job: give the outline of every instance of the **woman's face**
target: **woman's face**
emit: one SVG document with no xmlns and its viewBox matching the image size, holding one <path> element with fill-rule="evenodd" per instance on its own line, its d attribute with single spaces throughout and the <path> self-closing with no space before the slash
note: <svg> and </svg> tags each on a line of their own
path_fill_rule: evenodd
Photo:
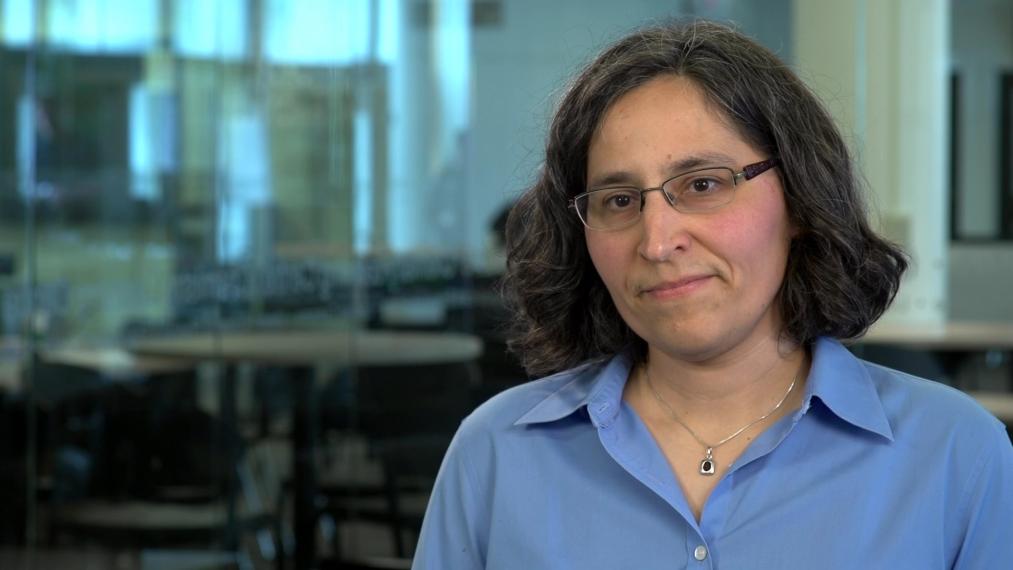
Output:
<svg viewBox="0 0 1013 570">
<path fill-rule="evenodd" d="M 781 324 L 776 298 L 784 276 L 792 233 L 779 177 L 773 169 L 750 180 L 738 182 L 732 202 L 713 211 L 688 214 L 675 211 L 660 192 L 647 192 L 640 221 L 619 231 L 585 231 L 590 256 L 622 318 L 651 348 L 683 361 L 702 362 L 778 339 Z M 624 185 L 656 188 L 669 178 L 692 168 L 723 166 L 738 172 L 745 165 L 768 159 L 746 142 L 708 103 L 696 84 L 684 77 L 663 75 L 625 94 L 609 109 L 589 147 L 587 178 L 589 187 Z"/>
</svg>

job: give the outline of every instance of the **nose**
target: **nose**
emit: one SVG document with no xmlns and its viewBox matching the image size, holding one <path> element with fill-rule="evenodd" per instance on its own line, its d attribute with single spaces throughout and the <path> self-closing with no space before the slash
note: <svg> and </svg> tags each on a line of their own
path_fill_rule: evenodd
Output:
<svg viewBox="0 0 1013 570">
<path fill-rule="evenodd" d="M 669 260 L 675 253 L 688 250 L 691 242 L 691 237 L 687 230 L 686 215 L 674 209 L 666 200 L 661 191 L 645 193 L 640 223 L 641 237 L 638 249 L 639 255 L 646 260 L 654 262 L 663 262 Z"/>
</svg>

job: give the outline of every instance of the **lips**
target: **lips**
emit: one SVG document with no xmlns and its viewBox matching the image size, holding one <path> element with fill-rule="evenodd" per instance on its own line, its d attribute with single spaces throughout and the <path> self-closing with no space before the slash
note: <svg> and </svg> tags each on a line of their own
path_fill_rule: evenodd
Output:
<svg viewBox="0 0 1013 570">
<path fill-rule="evenodd" d="M 671 298 L 683 296 L 695 291 L 709 283 L 714 276 L 709 274 L 703 275 L 696 275 L 684 277 L 676 280 L 656 283 L 642 289 L 641 293 L 657 298 Z"/>
</svg>

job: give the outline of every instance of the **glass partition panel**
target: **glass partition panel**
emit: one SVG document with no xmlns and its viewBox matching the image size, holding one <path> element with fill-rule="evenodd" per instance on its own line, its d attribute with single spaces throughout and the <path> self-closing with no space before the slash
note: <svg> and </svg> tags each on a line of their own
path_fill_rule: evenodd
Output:
<svg viewBox="0 0 1013 570">
<path fill-rule="evenodd" d="M 611 2 L 532 2 L 289 0 L 0 0 L 0 278 L 0 429 L 16 437 L 0 440 L 0 494 L 13 513 L 0 520 L 0 567 L 267 568 L 282 559 L 306 569 L 320 559 L 375 555 L 410 557 L 438 463 L 459 421 L 485 398 L 528 378 L 505 348 L 505 309 L 494 289 L 503 267 L 502 228 L 510 204 L 534 176 L 548 114 L 568 74 L 606 42 L 647 20 L 683 14 L 739 20 L 777 50 L 790 46 L 788 0 L 763 13 L 746 2 L 639 2 L 632 8 Z"/>
</svg>

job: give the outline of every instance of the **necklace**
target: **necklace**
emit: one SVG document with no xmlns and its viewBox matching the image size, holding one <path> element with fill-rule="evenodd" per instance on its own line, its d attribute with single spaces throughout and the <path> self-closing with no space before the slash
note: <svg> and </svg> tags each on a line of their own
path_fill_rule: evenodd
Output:
<svg viewBox="0 0 1013 570">
<path fill-rule="evenodd" d="M 709 444 L 702 439 L 685 423 L 680 419 L 676 413 L 657 391 L 651 381 L 646 364 L 644 368 L 647 384 L 656 400 L 666 409 L 673 419 L 679 424 L 701 445 L 705 448 L 705 456 L 701 461 L 699 467 L 699 475 L 710 476 L 715 475 L 716 463 L 713 457 L 713 450 L 736 438 L 749 428 L 764 420 L 781 408 L 796 385 L 797 374 L 793 379 L 783 397 L 765 414 L 743 426 L 715 444 Z"/>
</svg>

